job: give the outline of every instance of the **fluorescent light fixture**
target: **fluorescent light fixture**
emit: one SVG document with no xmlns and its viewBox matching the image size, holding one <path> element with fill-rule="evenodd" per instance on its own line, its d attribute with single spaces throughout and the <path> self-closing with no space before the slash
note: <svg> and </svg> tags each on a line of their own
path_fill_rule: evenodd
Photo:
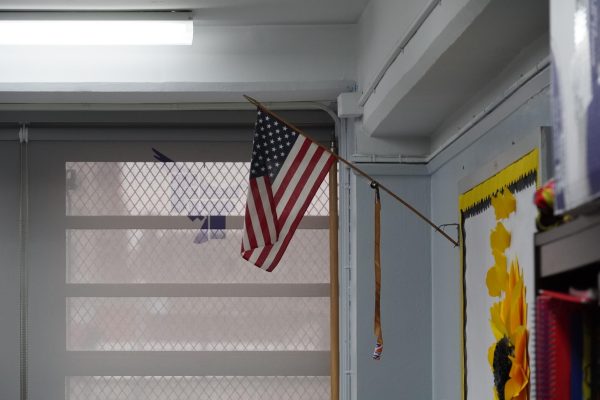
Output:
<svg viewBox="0 0 600 400">
<path fill-rule="evenodd" d="M 159 45 L 191 45 L 193 41 L 193 20 L 189 12 L 126 12 L 120 13 L 104 12 L 92 13 L 64 12 L 35 13 L 21 12 L 19 13 L 0 13 L 0 45 L 55 45 L 110 46 L 127 45 L 136 46 Z"/>
</svg>

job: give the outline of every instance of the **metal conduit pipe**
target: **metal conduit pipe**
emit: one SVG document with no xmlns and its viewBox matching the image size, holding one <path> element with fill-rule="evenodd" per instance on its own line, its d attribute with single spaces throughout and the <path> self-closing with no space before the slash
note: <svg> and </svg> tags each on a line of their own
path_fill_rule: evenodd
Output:
<svg viewBox="0 0 600 400">
<path fill-rule="evenodd" d="M 357 154 L 352 155 L 353 161 L 364 162 L 392 162 L 406 164 L 427 164 L 457 141 L 492 113 L 520 89 L 539 74 L 546 70 L 552 64 L 548 55 L 532 68 L 524 74 L 505 90 L 502 95 L 495 99 L 487 105 L 466 124 L 459 128 L 457 132 L 431 153 L 427 155 L 393 155 Z"/>
<path fill-rule="evenodd" d="M 20 316 L 19 331 L 20 343 L 19 347 L 20 359 L 20 400 L 28 400 L 28 353 L 29 349 L 28 338 L 28 308 L 29 277 L 28 258 L 29 214 L 29 174 L 28 151 L 28 125 L 22 124 L 18 134 L 20 150 L 19 163 L 20 163 L 19 182 L 19 265 L 20 295 L 19 308 Z"/>
<path fill-rule="evenodd" d="M 402 38 L 395 47 L 392 53 L 387 57 L 384 65 L 379 72 L 360 97 L 359 102 L 359 106 L 364 106 L 383 78 L 391 66 L 396 60 L 432 13 L 437 6 L 441 4 L 441 0 L 430 0 L 429 2 L 423 10 L 410 26 Z"/>
<path fill-rule="evenodd" d="M 458 130 L 459 131 L 433 152 L 427 156 L 425 162 L 428 163 L 459 139 L 494 111 L 521 88 L 536 76 L 550 66 L 551 63 L 549 55 L 539 62 L 534 67 L 524 74 L 509 87 L 504 92 L 501 96 L 490 103 L 468 123 Z"/>
</svg>

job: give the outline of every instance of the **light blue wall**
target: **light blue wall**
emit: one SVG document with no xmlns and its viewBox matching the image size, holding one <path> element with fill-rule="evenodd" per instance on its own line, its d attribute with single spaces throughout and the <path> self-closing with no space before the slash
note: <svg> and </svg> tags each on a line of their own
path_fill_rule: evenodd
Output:
<svg viewBox="0 0 600 400">
<path fill-rule="evenodd" d="M 515 111 L 485 132 L 475 141 L 459 152 L 442 165 L 431 175 L 431 215 L 433 220 L 440 223 L 458 222 L 458 209 L 459 181 L 473 174 L 480 168 L 496 159 L 500 155 L 523 142 L 535 140 L 532 136 L 540 136 L 540 127 L 551 125 L 550 95 L 547 88 L 524 103 L 514 105 Z M 460 282 L 461 278 L 459 252 L 437 235 L 432 234 L 431 246 L 432 308 L 432 375 L 434 400 L 457 400 L 461 398 L 461 369 L 460 346 L 462 334 L 460 300 Z M 429 397 L 418 397 L 424 399 Z"/>
<path fill-rule="evenodd" d="M 350 187 L 350 256 L 352 269 L 350 327 L 349 348 L 352 399 L 460 400 L 462 396 L 460 257 L 459 250 L 402 206 L 385 197 L 383 207 L 383 294 L 382 303 L 384 339 L 384 358 L 377 363 L 370 359 L 373 346 L 373 194 L 367 182 L 353 176 Z M 502 155 L 525 153 L 540 137 L 540 126 L 552 126 L 549 87 L 550 73 L 548 68 L 541 67 L 549 54 L 548 37 L 544 35 L 530 44 L 495 78 L 466 104 L 462 105 L 433 135 L 432 142 L 438 148 L 454 137 L 461 128 L 470 124 L 474 116 L 486 110 L 486 116 L 433 158 L 427 165 L 383 164 L 359 164 L 364 168 L 414 205 L 437 224 L 458 223 L 458 207 L 459 185 Z M 361 150 L 361 120 L 349 126 L 347 157 Z M 385 154 L 386 149 L 384 144 L 372 150 L 377 154 Z M 448 233 L 456 237 L 455 228 L 448 228 Z"/>
<path fill-rule="evenodd" d="M 382 324 L 384 339 L 384 352 L 381 360 L 376 361 L 371 358 L 375 340 L 373 333 L 374 298 L 373 247 L 374 232 L 373 219 L 373 192 L 367 181 L 359 177 L 353 177 L 353 214 L 352 223 L 355 281 L 355 315 L 356 353 L 354 381 L 357 399 L 431 399 L 431 321 L 430 229 L 413 214 L 386 194 L 382 193 Z M 360 165 L 393 191 L 428 214 L 430 207 L 430 181 L 425 169 L 400 166 Z"/>
</svg>

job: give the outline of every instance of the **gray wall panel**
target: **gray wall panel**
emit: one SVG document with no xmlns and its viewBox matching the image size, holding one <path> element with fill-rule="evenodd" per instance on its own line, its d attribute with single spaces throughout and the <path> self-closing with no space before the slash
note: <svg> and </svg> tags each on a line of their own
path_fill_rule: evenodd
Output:
<svg viewBox="0 0 600 400">
<path fill-rule="evenodd" d="M 19 339 L 19 210 L 19 146 L 17 142 L 0 142 L 0 258 L 0 398 L 5 400 L 19 399 L 19 370 L 20 366 Z"/>
</svg>

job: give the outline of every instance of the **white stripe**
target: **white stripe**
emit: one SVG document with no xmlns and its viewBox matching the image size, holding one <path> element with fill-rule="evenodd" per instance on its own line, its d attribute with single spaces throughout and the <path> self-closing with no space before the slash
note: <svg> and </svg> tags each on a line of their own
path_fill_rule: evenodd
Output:
<svg viewBox="0 0 600 400">
<path fill-rule="evenodd" d="M 285 224 L 280 231 L 279 240 L 269 253 L 263 264 L 263 269 L 268 269 L 271 265 L 280 249 L 297 215 L 299 209 L 306 200 L 308 196 L 309 192 L 323 168 L 330 154 L 324 153 L 322 157 L 319 160 L 317 165 L 311 174 L 307 182 L 299 196 L 291 201 L 296 201 Z"/>
<path fill-rule="evenodd" d="M 259 257 L 262 252 L 263 248 L 262 247 L 253 251 L 249 258 L 248 257 L 248 261 L 256 265 L 256 263 Z"/>
<path fill-rule="evenodd" d="M 259 221 L 257 212 L 252 193 L 252 188 L 250 184 L 249 188 L 248 203 L 248 210 L 252 224 L 254 236 L 255 236 L 257 245 L 259 247 L 264 245 L 264 240 L 260 226 L 260 222 Z M 257 180 L 262 178 L 261 176 Z"/>
<path fill-rule="evenodd" d="M 276 256 L 295 219 L 300 208 L 304 203 L 306 201 L 310 191 L 315 184 L 315 182 L 323 170 L 330 156 L 328 152 L 323 153 L 298 197 L 294 199 L 295 203 L 284 225 L 281 229 L 278 242 L 276 244 L 271 250 L 263 265 L 263 269 L 268 269 Z"/>
<path fill-rule="evenodd" d="M 257 180 L 257 184 L 260 195 L 262 202 L 262 206 L 264 211 L 268 227 L 271 243 L 274 243 L 277 239 L 277 235 L 274 218 L 273 213 L 269 199 L 268 192 L 266 185 L 265 178 Z"/>
<path fill-rule="evenodd" d="M 276 212 L 278 217 L 280 217 L 285 207 L 293 193 L 303 175 L 306 171 L 314 154 L 319 147 L 315 144 L 311 144 L 308 150 L 304 156 L 298 167 L 294 172 L 294 174 L 292 178 L 289 182 L 280 200 L 277 204 Z"/>
<path fill-rule="evenodd" d="M 246 225 L 246 219 L 244 215 L 243 224 L 243 228 L 242 247 L 242 251 L 246 251 L 250 249 L 250 246 L 248 234 L 248 228 Z M 247 213 L 247 208 L 246 211 Z"/>
<path fill-rule="evenodd" d="M 242 245 L 242 251 L 246 251 L 250 249 L 250 246 L 248 234 L 248 227 L 246 226 L 245 217 L 244 220 L 243 234 Z"/>
<path fill-rule="evenodd" d="M 272 185 L 273 190 L 273 194 L 275 194 L 281 184 L 281 182 L 284 178 L 287 172 L 294 160 L 297 156 L 304 142 L 308 140 L 304 136 L 300 135 L 292 147 L 275 180 Z"/>
</svg>

